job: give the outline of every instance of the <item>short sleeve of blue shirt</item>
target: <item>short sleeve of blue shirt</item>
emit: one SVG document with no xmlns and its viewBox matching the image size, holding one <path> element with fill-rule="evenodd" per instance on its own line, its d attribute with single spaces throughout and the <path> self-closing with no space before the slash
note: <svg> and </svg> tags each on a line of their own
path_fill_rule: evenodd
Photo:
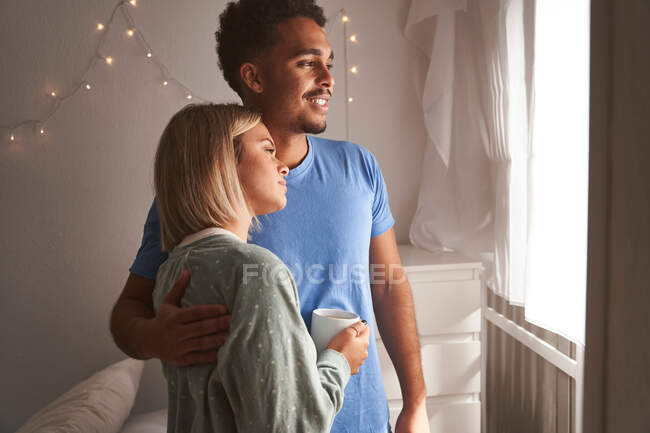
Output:
<svg viewBox="0 0 650 433">
<path fill-rule="evenodd" d="M 373 182 L 374 196 L 372 208 L 372 222 L 371 237 L 375 237 L 383 233 L 394 225 L 394 219 L 390 210 L 387 189 L 383 176 L 374 155 L 368 152 L 369 157 L 371 161 L 372 178 Z"/>
<path fill-rule="evenodd" d="M 144 227 L 142 242 L 135 259 L 129 270 L 132 273 L 148 279 L 155 280 L 159 266 L 167 259 L 168 254 L 162 251 L 160 229 L 160 223 L 155 200 L 154 200 L 149 211 Z"/>
</svg>

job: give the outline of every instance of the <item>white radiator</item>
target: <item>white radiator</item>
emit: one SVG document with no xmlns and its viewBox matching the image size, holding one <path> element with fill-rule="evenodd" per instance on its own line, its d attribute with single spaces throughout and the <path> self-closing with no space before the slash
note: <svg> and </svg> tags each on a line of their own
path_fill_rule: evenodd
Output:
<svg viewBox="0 0 650 433">
<path fill-rule="evenodd" d="M 487 292 L 488 288 L 484 286 L 482 290 L 482 304 L 483 334 L 482 338 L 483 346 L 483 353 L 487 355 L 487 322 L 489 322 L 521 343 L 572 378 L 575 382 L 576 398 L 575 412 L 573 417 L 575 433 L 582 433 L 582 419 L 584 396 L 584 346 L 576 343 L 576 361 L 535 335 L 490 307 L 487 302 Z M 482 419 L 486 419 L 485 403 L 482 407 Z M 486 355 L 483 359 L 482 371 L 486 371 Z M 482 379 L 482 390 L 485 391 L 485 379 Z"/>
</svg>

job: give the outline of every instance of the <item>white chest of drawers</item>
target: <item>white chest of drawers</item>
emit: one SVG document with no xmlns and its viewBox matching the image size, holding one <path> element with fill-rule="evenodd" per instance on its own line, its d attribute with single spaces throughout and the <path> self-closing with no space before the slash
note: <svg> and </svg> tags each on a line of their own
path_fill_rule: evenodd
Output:
<svg viewBox="0 0 650 433">
<path fill-rule="evenodd" d="M 399 245 L 399 251 L 412 288 L 422 359 L 424 377 L 427 390 L 427 411 L 432 433 L 481 433 L 481 405 L 480 401 L 481 381 L 481 262 L 446 253 L 436 254 L 408 245 Z M 396 373 L 382 342 L 379 338 L 377 343 L 383 378 L 388 400 L 393 429 L 402 406 L 402 397 Z"/>
</svg>

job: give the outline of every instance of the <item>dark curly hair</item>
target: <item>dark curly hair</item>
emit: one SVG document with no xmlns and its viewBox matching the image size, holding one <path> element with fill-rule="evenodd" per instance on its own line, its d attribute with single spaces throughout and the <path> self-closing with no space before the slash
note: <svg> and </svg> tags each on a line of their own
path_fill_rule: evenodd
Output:
<svg viewBox="0 0 650 433">
<path fill-rule="evenodd" d="M 320 27 L 324 27 L 327 21 L 321 7 L 316 4 L 314 0 L 238 0 L 240 1 L 227 3 L 226 9 L 219 15 L 220 27 L 215 33 L 217 45 L 218 64 L 223 73 L 225 79 L 231 88 L 241 96 L 241 91 L 238 68 L 245 62 L 262 53 L 276 42 L 275 25 L 289 18 L 302 17 L 310 18 L 317 23 Z"/>
</svg>

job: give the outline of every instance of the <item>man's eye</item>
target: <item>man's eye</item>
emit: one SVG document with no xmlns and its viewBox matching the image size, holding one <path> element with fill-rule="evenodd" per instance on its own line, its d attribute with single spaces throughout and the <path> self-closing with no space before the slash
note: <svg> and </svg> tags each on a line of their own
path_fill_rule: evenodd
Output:
<svg viewBox="0 0 650 433">
<path fill-rule="evenodd" d="M 302 66 L 310 67 L 313 66 L 314 62 L 310 61 L 303 61 L 305 62 L 300 62 L 299 65 Z"/>
</svg>

